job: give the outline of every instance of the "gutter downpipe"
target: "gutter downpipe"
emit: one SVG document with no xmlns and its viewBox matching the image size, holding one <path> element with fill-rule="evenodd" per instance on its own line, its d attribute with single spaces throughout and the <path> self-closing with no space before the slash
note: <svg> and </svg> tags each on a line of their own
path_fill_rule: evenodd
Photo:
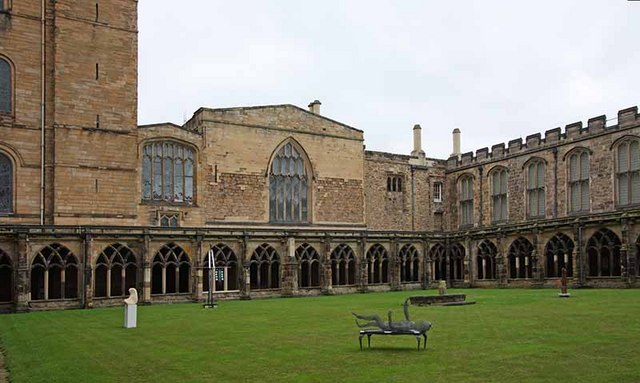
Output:
<svg viewBox="0 0 640 383">
<path fill-rule="evenodd" d="M 415 231 L 415 206 L 416 202 L 415 191 L 415 174 L 414 176 L 415 170 L 415 166 L 411 164 L 411 191 L 412 201 L 411 205 L 412 209 L 412 231 Z"/>
<path fill-rule="evenodd" d="M 45 174 L 45 79 L 46 73 L 45 60 L 46 44 L 45 40 L 46 34 L 45 35 L 46 21 L 46 0 L 41 0 L 41 93 L 40 112 L 41 116 L 40 127 L 41 132 L 40 137 L 40 198 L 40 225 L 44 225 L 44 216 L 45 182 L 44 178 Z"/>
</svg>

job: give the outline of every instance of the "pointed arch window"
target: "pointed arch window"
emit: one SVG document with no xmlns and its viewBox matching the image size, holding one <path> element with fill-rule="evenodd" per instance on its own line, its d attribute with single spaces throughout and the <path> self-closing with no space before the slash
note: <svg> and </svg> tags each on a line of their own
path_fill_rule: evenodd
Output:
<svg viewBox="0 0 640 383">
<path fill-rule="evenodd" d="M 562 275 L 562 268 L 566 268 L 568 277 L 573 276 L 573 257 L 574 243 L 566 234 L 558 233 L 551 238 L 545 247 L 546 267 L 546 277 L 550 278 L 561 277 Z"/>
<path fill-rule="evenodd" d="M 189 204 L 194 203 L 194 192 L 195 154 L 193 148 L 174 142 L 169 141 L 165 142 L 155 142 L 147 144 L 143 147 L 142 176 L 142 199 L 150 201 L 160 201 Z"/>
<path fill-rule="evenodd" d="M 432 275 L 434 280 L 447 280 L 446 271 L 446 253 L 445 248 L 442 244 L 438 243 L 431 248 L 429 252 L 429 256 L 432 262 Z"/>
<path fill-rule="evenodd" d="M 9 157 L 1 153 L 0 154 L 0 214 L 13 213 L 13 164 Z"/>
<path fill-rule="evenodd" d="M 532 278 L 532 260 L 533 246 L 530 241 L 523 237 L 518 237 L 511 245 L 508 252 L 509 272 L 509 278 L 513 279 Z"/>
<path fill-rule="evenodd" d="M 454 243 L 450 248 L 449 273 L 449 278 L 452 280 L 464 280 L 464 268 L 465 248 L 459 243 Z"/>
<path fill-rule="evenodd" d="M 76 258 L 70 250 L 61 244 L 55 243 L 44 248 L 37 253 L 32 262 L 31 267 L 31 300 L 41 300 L 64 299 L 77 298 L 78 294 L 78 285 L 79 281 L 78 276 L 78 262 Z"/>
<path fill-rule="evenodd" d="M 477 263 L 477 267 L 478 279 L 483 280 L 496 278 L 496 262 L 497 248 L 492 242 L 488 240 L 484 240 L 478 247 Z"/>
<path fill-rule="evenodd" d="M 162 294 L 189 293 L 191 290 L 191 264 L 189 256 L 181 247 L 174 243 L 169 243 L 161 248 L 155 255 L 152 262 L 152 294 Z"/>
<path fill-rule="evenodd" d="M 460 207 L 461 225 L 465 226 L 474 224 L 473 211 L 473 178 L 470 176 L 463 176 L 460 181 Z"/>
<path fill-rule="evenodd" d="M 332 284 L 333 286 L 348 285 L 355 285 L 356 267 L 354 251 L 346 244 L 341 244 L 334 249 L 331 254 L 331 262 Z"/>
<path fill-rule="evenodd" d="M 374 284 L 389 283 L 389 260 L 387 251 L 381 244 L 374 244 L 369 250 L 366 256 L 367 262 L 368 284 Z"/>
<path fill-rule="evenodd" d="M 14 270 L 12 261 L 8 254 L 1 249 L 0 250 L 0 302 L 12 302 L 14 294 L 13 293 L 14 288 L 13 287 L 13 270 Z"/>
<path fill-rule="evenodd" d="M 298 262 L 298 286 L 302 288 L 319 287 L 320 285 L 320 266 L 319 255 L 313 246 L 305 243 L 296 249 L 296 258 Z"/>
<path fill-rule="evenodd" d="M 617 187 L 618 205 L 622 206 L 636 204 L 640 203 L 640 144 L 638 140 L 628 140 L 618 145 L 617 150 L 617 170 L 616 177 Z"/>
<path fill-rule="evenodd" d="M 411 244 L 407 244 L 401 248 L 398 254 L 400 259 L 401 265 L 401 273 L 400 277 L 402 282 L 419 282 L 419 254 L 417 249 Z"/>
<path fill-rule="evenodd" d="M 11 67 L 8 61 L 0 57 L 0 113 L 11 113 L 13 108 L 12 101 L 12 74 Z M 0 0 L 0 4 L 3 2 Z"/>
<path fill-rule="evenodd" d="M 94 286 L 94 297 L 118 297 L 128 295 L 129 288 L 136 288 L 137 282 L 137 265 L 136 258 L 132 251 L 127 247 L 121 244 L 116 243 L 107 247 L 99 256 L 96 262 Z"/>
<path fill-rule="evenodd" d="M 589 210 L 589 157 L 587 151 L 582 151 L 572 154 L 569 158 L 568 168 L 569 178 L 569 211 L 573 213 L 587 211 Z"/>
<path fill-rule="evenodd" d="M 528 216 L 531 217 L 541 218 L 545 216 L 545 163 L 541 160 L 534 160 L 527 166 L 527 208 Z"/>
<path fill-rule="evenodd" d="M 267 244 L 261 244 L 253 253 L 250 262 L 250 288 L 255 290 L 264 289 L 276 289 L 280 288 L 280 257 L 276 250 L 271 246 Z"/>
<path fill-rule="evenodd" d="M 589 276 L 602 277 L 621 276 L 621 259 L 620 254 L 621 242 L 619 238 L 615 233 L 605 228 L 598 231 L 588 240 L 586 249 L 587 253 Z"/>
<path fill-rule="evenodd" d="M 274 157 L 271 166 L 269 175 L 270 199 L 270 221 L 278 223 L 303 223 L 308 221 L 309 182 L 306 168 L 305 157 L 301 151 L 290 142 L 289 142 L 279 148 Z"/>
<path fill-rule="evenodd" d="M 503 168 L 495 169 L 491 174 L 491 189 L 492 211 L 492 220 L 495 222 L 500 222 L 508 220 L 507 201 L 507 171 Z"/>
</svg>

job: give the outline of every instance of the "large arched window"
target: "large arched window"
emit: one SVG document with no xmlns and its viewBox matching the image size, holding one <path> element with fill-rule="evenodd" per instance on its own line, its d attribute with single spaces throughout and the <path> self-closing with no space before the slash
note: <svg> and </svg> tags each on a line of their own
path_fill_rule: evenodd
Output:
<svg viewBox="0 0 640 383">
<path fill-rule="evenodd" d="M 194 200 L 194 173 L 195 153 L 191 147 L 174 142 L 155 142 L 144 145 L 143 151 L 142 174 L 142 196 L 143 200 L 192 204 Z"/>
<path fill-rule="evenodd" d="M 545 247 L 546 267 L 545 275 L 549 278 L 562 277 L 562 268 L 566 268 L 568 277 L 573 275 L 573 257 L 574 243 L 566 234 L 558 233 L 551 238 Z"/>
<path fill-rule="evenodd" d="M 533 250 L 533 246 L 530 241 L 523 237 L 518 237 L 511 245 L 508 252 L 509 272 L 509 278 L 513 279 L 530 278 L 532 277 L 532 262 L 531 258 Z"/>
<path fill-rule="evenodd" d="M 508 220 L 507 200 L 507 171 L 503 168 L 497 168 L 490 173 L 491 187 L 492 218 L 492 222 L 499 222 Z"/>
<path fill-rule="evenodd" d="M 433 268 L 432 275 L 434 280 L 446 280 L 446 252 L 445 248 L 442 244 L 438 243 L 431 248 L 429 252 L 429 256 L 432 261 Z"/>
<path fill-rule="evenodd" d="M 278 149 L 273 159 L 269 175 L 270 215 L 270 222 L 287 223 L 295 223 L 308 222 L 308 212 L 309 186 L 304 153 L 290 142 L 287 142 Z"/>
<path fill-rule="evenodd" d="M 617 146 L 616 186 L 618 199 L 618 205 L 622 206 L 640 203 L 640 144 L 638 140 L 625 140 Z"/>
<path fill-rule="evenodd" d="M 13 213 L 13 165 L 9 157 L 1 153 L 0 154 L 0 214 L 5 213 Z"/>
<path fill-rule="evenodd" d="M 482 280 L 485 279 L 496 279 L 496 267 L 495 260 L 497 253 L 497 248 L 490 240 L 485 240 L 478 245 L 477 266 L 478 279 Z"/>
<path fill-rule="evenodd" d="M 417 249 L 411 244 L 407 244 L 401 248 L 399 252 L 399 256 L 401 264 L 401 271 L 400 276 L 401 282 L 420 282 L 419 273 L 419 254 Z"/>
<path fill-rule="evenodd" d="M 94 297 L 118 297 L 128 295 L 129 288 L 136 288 L 138 270 L 135 256 L 129 248 L 121 244 L 116 243 L 105 248 L 96 261 L 94 285 Z"/>
<path fill-rule="evenodd" d="M 587 211 L 589 211 L 589 156 L 587 151 L 583 150 L 571 154 L 569 158 L 568 167 L 569 207 L 569 211 L 573 213 Z"/>
<path fill-rule="evenodd" d="M 224 291 L 234 291 L 238 290 L 238 263 L 236 255 L 231 248 L 224 244 L 218 244 L 211 247 L 215 262 L 215 271 L 213 274 L 213 291 L 217 292 Z M 208 254 L 205 254 L 203 265 L 203 292 L 209 292 L 209 263 Z"/>
<path fill-rule="evenodd" d="M 305 243 L 296 248 L 296 258 L 298 262 L 298 286 L 302 288 L 316 287 L 320 287 L 320 268 L 319 253 L 310 245 Z"/>
<path fill-rule="evenodd" d="M 268 244 L 261 244 L 253 253 L 250 262 L 250 287 L 252 290 L 267 289 L 275 289 L 280 288 L 280 259 L 276 250 Z"/>
<path fill-rule="evenodd" d="M 347 244 L 341 244 L 334 249 L 331 254 L 332 280 L 332 286 L 349 285 L 355 285 L 356 267 L 355 258 L 353 250 Z"/>
<path fill-rule="evenodd" d="M 11 113 L 13 108 L 12 103 L 12 75 L 11 66 L 8 61 L 0 57 L 0 113 Z"/>
<path fill-rule="evenodd" d="M 460 179 L 460 222 L 462 226 L 471 225 L 474 223 L 473 210 L 473 177 L 468 175 L 464 176 Z"/>
<path fill-rule="evenodd" d="M 456 243 L 451 245 L 450 249 L 449 272 L 449 276 L 451 280 L 464 280 L 464 267 L 465 249 L 460 243 Z"/>
<path fill-rule="evenodd" d="M 191 292 L 191 279 L 190 275 L 191 265 L 189 256 L 181 247 L 174 243 L 169 243 L 161 248 L 154 256 L 152 264 L 152 294 L 164 294 L 187 293 Z"/>
<path fill-rule="evenodd" d="M 389 283 L 389 263 L 388 254 L 385 248 L 379 244 L 374 244 L 369 250 L 366 255 L 367 262 L 368 284 L 374 284 Z"/>
<path fill-rule="evenodd" d="M 587 253 L 589 269 L 589 276 L 605 277 L 621 275 L 620 251 L 621 243 L 617 235 L 608 229 L 605 228 L 598 231 L 588 240 L 586 249 Z"/>
<path fill-rule="evenodd" d="M 541 218 L 545 216 L 545 170 L 545 163 L 541 160 L 538 159 L 531 161 L 527 167 L 527 213 L 529 217 Z"/>
<path fill-rule="evenodd" d="M 78 297 L 78 263 L 76 258 L 70 250 L 61 244 L 55 243 L 44 248 L 34 257 L 31 267 L 31 300 L 38 300 L 69 299 Z"/>
<path fill-rule="evenodd" d="M 13 264 L 10 257 L 4 251 L 0 249 L 0 302 L 11 302 L 13 299 Z"/>
</svg>

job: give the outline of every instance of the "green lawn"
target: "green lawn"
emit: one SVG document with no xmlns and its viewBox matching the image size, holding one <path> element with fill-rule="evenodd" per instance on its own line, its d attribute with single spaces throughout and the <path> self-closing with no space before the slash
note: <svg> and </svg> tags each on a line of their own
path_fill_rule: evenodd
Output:
<svg viewBox="0 0 640 383">
<path fill-rule="evenodd" d="M 426 351 L 417 351 L 414 337 L 372 337 L 372 349 L 359 350 L 357 331 L 351 312 L 385 314 L 390 307 L 398 320 L 402 315 L 401 304 L 406 296 L 436 291 L 379 293 L 322 297 L 222 302 L 219 308 L 206 310 L 195 304 L 162 305 L 138 307 L 138 329 L 122 329 L 123 309 L 119 308 L 49 312 L 0 316 L 0 339 L 12 382 L 398 382 L 640 382 L 640 290 L 573 290 L 571 299 L 558 299 L 556 290 L 474 289 L 464 291 L 468 300 L 476 300 L 478 304 L 458 307 L 411 307 L 412 320 L 426 319 L 433 323 Z"/>
</svg>

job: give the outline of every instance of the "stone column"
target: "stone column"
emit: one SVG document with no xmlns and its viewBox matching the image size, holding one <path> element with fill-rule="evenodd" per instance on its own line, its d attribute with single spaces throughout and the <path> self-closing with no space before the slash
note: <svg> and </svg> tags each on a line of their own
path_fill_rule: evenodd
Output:
<svg viewBox="0 0 640 383">
<path fill-rule="evenodd" d="M 240 276 L 240 295 L 241 299 L 251 299 L 250 294 L 251 290 L 250 285 L 250 268 L 251 250 L 249 244 L 248 239 L 245 234 L 242 239 L 241 248 L 241 254 L 240 261 L 241 265 Z"/>
<path fill-rule="evenodd" d="M 432 260 L 429 255 L 429 242 L 426 240 L 422 240 L 423 255 L 421 264 L 422 268 L 421 279 L 422 288 L 427 289 L 432 278 L 431 272 L 432 270 Z"/>
<path fill-rule="evenodd" d="M 473 245 L 471 240 L 469 236 L 465 236 L 465 259 L 468 267 L 464 268 L 468 270 L 470 288 L 471 286 L 472 288 L 477 277 L 476 261 L 472 245 Z"/>
<path fill-rule="evenodd" d="M 18 232 L 16 250 L 17 258 L 16 267 L 17 271 L 16 276 L 16 312 L 27 312 L 31 310 L 29 304 L 31 299 L 30 282 L 29 276 L 30 274 L 28 259 L 28 254 L 30 249 L 29 242 L 29 238 L 27 232 Z"/>
<path fill-rule="evenodd" d="M 545 275 L 545 271 L 542 265 L 544 261 L 544 250 L 541 248 L 544 246 L 543 242 L 541 238 L 541 232 L 538 230 L 536 230 L 533 237 L 533 250 L 531 256 L 531 263 L 533 285 L 543 286 Z"/>
<path fill-rule="evenodd" d="M 85 233 L 83 237 L 83 255 L 84 271 L 83 276 L 84 280 L 83 287 L 83 294 L 84 308 L 93 308 L 93 266 L 93 236 L 89 233 Z M 125 270 L 123 267 L 123 272 Z"/>
<path fill-rule="evenodd" d="M 197 234 L 194 241 L 192 239 L 192 243 L 195 249 L 194 256 L 192 278 L 192 285 L 193 301 L 202 301 L 203 299 L 202 295 L 203 291 L 203 259 L 204 255 L 203 250 L 203 238 L 201 234 Z"/>
<path fill-rule="evenodd" d="M 444 263 L 445 261 L 445 278 L 444 278 L 447 282 L 447 286 L 451 287 L 451 283 L 452 277 L 450 274 L 450 266 L 451 262 L 450 260 L 451 250 L 451 246 L 450 239 L 446 238 L 444 242 L 445 252 Z"/>
<path fill-rule="evenodd" d="M 509 263 L 505 261 L 506 253 L 504 249 L 505 242 L 504 234 L 499 233 L 496 240 L 497 244 L 496 265 L 496 274 L 497 283 L 499 287 L 508 287 L 508 280 L 507 267 L 504 265 Z"/>
<path fill-rule="evenodd" d="M 574 283 L 576 287 L 580 287 L 585 285 L 586 281 L 586 274 L 585 255 L 583 249 L 583 243 L 582 245 L 583 236 L 582 229 L 583 231 L 582 223 L 578 220 L 573 227 L 574 255 L 573 254 L 574 262 Z"/>
<path fill-rule="evenodd" d="M 142 254 L 143 275 L 142 294 L 142 304 L 151 304 L 151 264 L 150 243 L 150 239 L 149 235 L 145 233 L 143 237 Z"/>
<path fill-rule="evenodd" d="M 286 240 L 286 250 L 282 260 L 282 275 L 281 279 L 282 295 L 287 296 L 292 296 L 298 292 L 298 264 L 295 256 L 296 244 L 294 237 L 288 237 Z"/>
<path fill-rule="evenodd" d="M 401 290 L 401 280 L 400 276 L 401 270 L 401 260 L 398 253 L 398 241 L 394 237 L 390 244 L 390 249 L 389 260 L 390 258 L 389 267 L 391 268 L 390 273 L 390 287 L 392 291 L 396 291 Z"/>
<path fill-rule="evenodd" d="M 358 244 L 356 257 L 359 261 L 358 263 L 359 267 L 359 271 L 358 292 L 367 292 L 368 290 L 367 260 L 366 259 L 366 240 L 362 236 Z"/>
<path fill-rule="evenodd" d="M 324 239 L 323 246 L 323 250 L 320 261 L 322 266 L 321 279 L 321 288 L 322 294 L 330 295 L 333 294 L 332 281 L 331 252 L 331 237 L 327 234 Z"/>
</svg>

